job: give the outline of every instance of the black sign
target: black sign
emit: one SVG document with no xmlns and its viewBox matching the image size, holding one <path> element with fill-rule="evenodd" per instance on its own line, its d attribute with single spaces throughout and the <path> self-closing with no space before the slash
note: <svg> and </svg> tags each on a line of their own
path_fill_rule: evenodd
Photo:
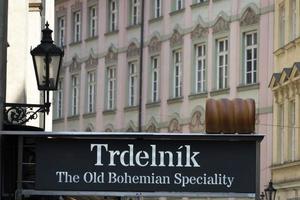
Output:
<svg viewBox="0 0 300 200">
<path fill-rule="evenodd" d="M 42 139 L 37 142 L 36 190 L 43 190 L 84 191 L 107 191 L 130 192 L 208 192 L 255 193 L 256 175 L 256 141 L 237 141 L 193 140 L 186 139 L 182 140 L 162 140 L 158 138 L 154 139 L 111 139 Z"/>
</svg>

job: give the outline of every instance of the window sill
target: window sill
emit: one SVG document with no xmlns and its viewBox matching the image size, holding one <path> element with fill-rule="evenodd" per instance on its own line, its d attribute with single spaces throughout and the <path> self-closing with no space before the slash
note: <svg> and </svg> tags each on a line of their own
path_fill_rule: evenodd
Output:
<svg viewBox="0 0 300 200">
<path fill-rule="evenodd" d="M 183 9 L 171 11 L 169 14 L 171 16 L 178 15 L 176 14 L 184 13 L 185 9 L 186 8 L 181 8 Z"/>
<path fill-rule="evenodd" d="M 138 105 L 134 106 L 129 106 L 124 108 L 124 111 L 127 112 L 134 111 L 138 111 L 139 107 Z"/>
<path fill-rule="evenodd" d="M 294 40 L 290 42 L 286 45 L 285 45 L 284 49 L 287 50 L 292 49 L 290 48 L 296 47 L 295 42 Z"/>
<path fill-rule="evenodd" d="M 83 42 L 81 41 L 77 41 L 79 42 L 73 42 L 69 44 L 70 47 L 79 45 Z"/>
<path fill-rule="evenodd" d="M 160 101 L 156 101 L 158 102 L 150 102 L 146 104 L 146 108 L 150 108 L 159 107 L 160 105 Z"/>
<path fill-rule="evenodd" d="M 58 118 L 55 118 L 51 121 L 54 123 L 60 123 L 64 121 L 64 118 L 62 117 Z"/>
<path fill-rule="evenodd" d="M 67 117 L 68 122 L 69 121 L 79 120 L 79 114 L 76 115 L 70 116 Z"/>
<path fill-rule="evenodd" d="M 273 52 L 275 56 L 278 56 L 284 53 L 284 48 L 281 48 L 277 49 L 277 50 Z"/>
<path fill-rule="evenodd" d="M 183 102 L 183 97 L 182 96 L 180 97 L 176 97 L 168 99 L 167 102 L 169 104 L 179 103 Z"/>
<path fill-rule="evenodd" d="M 87 113 L 83 114 L 83 118 L 91 118 L 96 117 L 96 112 L 90 112 L 92 113 Z"/>
<path fill-rule="evenodd" d="M 107 36 L 118 34 L 119 30 L 113 30 L 115 31 L 110 31 L 105 33 L 104 35 Z"/>
<path fill-rule="evenodd" d="M 139 24 L 135 24 L 127 26 L 126 29 L 128 30 L 132 30 L 140 27 L 140 22 Z"/>
<path fill-rule="evenodd" d="M 104 110 L 103 113 L 102 111 L 103 115 L 114 115 L 116 112 L 116 110 L 114 109 L 110 110 Z"/>
<path fill-rule="evenodd" d="M 237 87 L 237 91 L 240 92 L 251 90 L 259 89 L 260 85 L 259 83 L 256 83 L 252 84 L 246 84 L 240 85 Z"/>
<path fill-rule="evenodd" d="M 191 100 L 203 98 L 207 98 L 208 97 L 208 93 L 207 92 L 204 92 L 200 93 L 190 94 L 188 97 L 189 100 Z"/>
<path fill-rule="evenodd" d="M 98 36 L 95 36 L 87 38 L 86 37 L 85 42 L 88 42 L 93 41 L 98 39 Z"/>
<path fill-rule="evenodd" d="M 229 94 L 230 90 L 230 88 L 224 88 L 226 89 L 221 89 L 212 91 L 210 92 L 210 96 L 214 96 L 226 94 Z"/>
<path fill-rule="evenodd" d="M 273 164 L 271 167 L 272 170 L 276 170 L 281 169 L 288 168 L 296 166 L 299 166 L 300 165 L 300 161 L 298 160 L 294 160 L 296 161 L 285 161 L 281 164 Z"/>
<path fill-rule="evenodd" d="M 154 23 L 157 22 L 162 21 L 163 17 L 164 16 L 160 16 L 160 17 L 150 19 L 148 22 L 150 23 Z"/>
<path fill-rule="evenodd" d="M 207 6 L 209 5 L 209 1 L 204 2 L 196 3 L 195 3 L 190 6 L 192 9 L 200 7 Z"/>
</svg>

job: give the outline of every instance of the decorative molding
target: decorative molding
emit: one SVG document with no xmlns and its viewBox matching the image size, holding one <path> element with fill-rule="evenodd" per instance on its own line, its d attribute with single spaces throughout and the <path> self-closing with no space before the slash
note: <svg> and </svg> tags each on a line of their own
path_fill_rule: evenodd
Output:
<svg viewBox="0 0 300 200">
<path fill-rule="evenodd" d="M 183 44 L 183 35 L 179 33 L 179 31 L 175 29 L 173 32 L 173 33 L 170 39 L 170 46 L 173 47 L 178 46 Z"/>
<path fill-rule="evenodd" d="M 29 2 L 29 12 L 41 12 L 43 10 L 43 6 L 41 0 L 34 0 L 36 1 L 31 0 L 31 2 Z"/>
<path fill-rule="evenodd" d="M 115 48 L 112 46 L 111 46 L 108 51 L 106 55 L 105 56 L 105 65 L 110 65 L 117 64 L 118 58 L 118 54 L 116 48 Z"/>
<path fill-rule="evenodd" d="M 243 26 L 248 26 L 253 25 L 259 23 L 259 15 L 256 14 L 253 10 L 254 9 L 248 8 L 247 9 L 242 17 L 240 21 L 240 25 Z"/>
<path fill-rule="evenodd" d="M 81 2 L 78 0 L 72 5 L 71 6 L 71 11 L 74 12 L 80 10 L 82 10 L 82 2 Z"/>
<path fill-rule="evenodd" d="M 149 54 L 151 54 L 160 53 L 161 49 L 161 42 L 155 35 L 150 41 L 148 46 L 149 50 Z"/>
<path fill-rule="evenodd" d="M 98 64 L 98 60 L 95 56 L 91 55 L 94 53 L 92 52 L 91 51 L 89 58 L 85 61 L 85 65 L 86 69 L 95 68 Z"/>
<path fill-rule="evenodd" d="M 200 39 L 208 36 L 208 28 L 205 28 L 203 27 L 199 24 L 198 24 L 191 33 L 191 39 L 194 40 Z"/>
<path fill-rule="evenodd" d="M 175 118 L 173 118 L 170 122 L 168 128 L 168 132 L 171 133 L 181 133 L 182 131 L 182 127 L 179 123 L 179 121 Z"/>
<path fill-rule="evenodd" d="M 221 15 L 219 18 L 213 26 L 213 31 L 214 35 L 216 33 L 229 31 L 229 22 L 225 20 Z"/>
<path fill-rule="evenodd" d="M 195 112 L 194 112 L 193 116 L 192 116 L 190 124 L 189 123 L 190 132 L 203 132 L 204 130 L 204 120 L 203 113 L 199 112 L 201 111 L 197 111 Z"/>
<path fill-rule="evenodd" d="M 75 56 L 72 58 L 72 62 L 69 67 L 70 73 L 80 72 L 79 71 L 81 70 L 81 63 L 78 62 L 78 60 L 77 56 Z"/>
<path fill-rule="evenodd" d="M 127 53 L 127 58 L 130 58 L 139 56 L 140 50 L 140 48 L 133 42 L 128 46 Z"/>
</svg>

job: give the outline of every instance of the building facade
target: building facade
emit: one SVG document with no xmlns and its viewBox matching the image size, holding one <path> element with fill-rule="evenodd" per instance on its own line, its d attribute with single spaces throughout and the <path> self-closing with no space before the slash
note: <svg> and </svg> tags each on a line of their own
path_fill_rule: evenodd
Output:
<svg viewBox="0 0 300 200">
<path fill-rule="evenodd" d="M 274 4 L 272 0 L 145 0 L 144 25 L 143 70 L 140 78 L 140 35 L 141 9 L 139 0 L 89 0 L 85 1 L 71 0 L 55 0 L 56 42 L 65 48 L 64 64 L 59 82 L 59 88 L 55 95 L 53 130 L 58 131 L 138 131 L 139 101 L 139 80 L 142 79 L 142 129 L 146 132 L 204 132 L 205 103 L 207 98 L 252 98 L 256 101 L 257 115 L 256 132 L 266 134 L 261 147 L 261 189 L 265 186 L 270 178 L 272 127 L 272 93 L 267 87 L 272 75 L 273 59 L 273 18 Z"/>
<path fill-rule="evenodd" d="M 274 73 L 270 82 L 270 87 L 274 95 L 273 134 L 273 148 L 272 171 L 272 179 L 277 190 L 278 199 L 296 199 L 300 198 L 300 175 L 300 165 L 299 161 L 300 155 L 299 131 L 300 123 L 300 84 L 299 80 L 300 60 L 300 2 L 296 0 L 275 0 L 275 10 L 274 45 L 274 55 L 275 59 L 274 68 Z"/>
</svg>

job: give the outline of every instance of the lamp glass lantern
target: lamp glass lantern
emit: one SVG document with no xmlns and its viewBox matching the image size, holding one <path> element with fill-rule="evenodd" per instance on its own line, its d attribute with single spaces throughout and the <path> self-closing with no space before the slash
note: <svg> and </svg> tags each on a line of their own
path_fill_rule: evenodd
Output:
<svg viewBox="0 0 300 200">
<path fill-rule="evenodd" d="M 31 50 L 32 59 L 33 59 L 35 73 L 37 81 L 38 89 L 44 91 L 57 90 L 57 86 L 59 73 L 62 62 L 62 60 L 64 53 L 60 48 L 53 44 L 52 36 L 51 35 L 53 31 L 49 29 L 49 25 L 47 21 L 46 25 L 46 29 L 42 30 L 43 34 L 41 42 L 38 46 Z"/>
<path fill-rule="evenodd" d="M 264 189 L 265 193 L 266 200 L 275 200 L 277 190 L 273 187 L 273 185 L 272 181 L 270 181 L 268 186 L 265 190 Z"/>
</svg>

